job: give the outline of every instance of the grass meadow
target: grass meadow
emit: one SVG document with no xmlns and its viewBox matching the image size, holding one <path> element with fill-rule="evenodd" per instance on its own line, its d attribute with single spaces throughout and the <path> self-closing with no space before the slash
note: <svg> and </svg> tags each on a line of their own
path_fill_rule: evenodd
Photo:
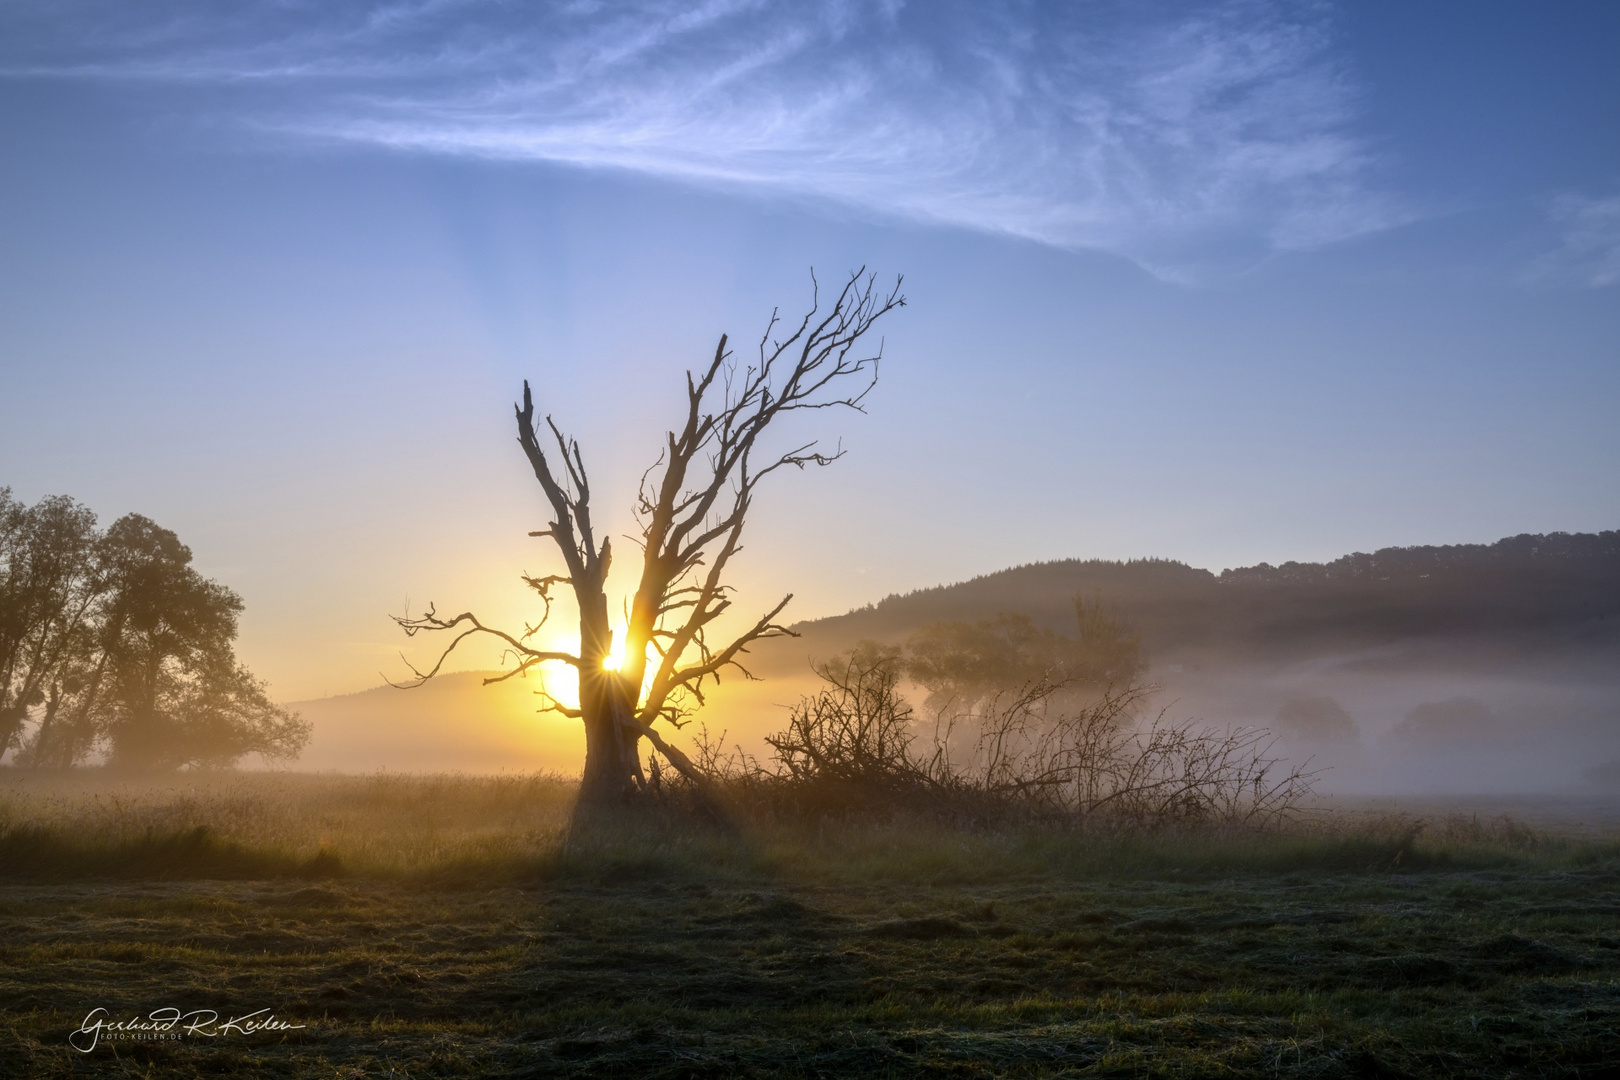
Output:
<svg viewBox="0 0 1620 1080">
<path fill-rule="evenodd" d="M 1321 808 L 1268 831 L 1187 827 L 1154 831 L 1037 823 L 968 829 L 919 818 L 782 818 L 740 809 L 730 829 L 671 815 L 607 821 L 575 817 L 573 784 L 560 778 L 196 773 L 152 782 L 110 780 L 91 770 L 49 777 L 0 770 L 0 1075 L 23 1077 L 857 1076 L 1542 1077 L 1609 1075 L 1620 1066 L 1620 839 L 1530 827 L 1507 818 L 1390 815 Z M 158 1036 L 103 1031 L 89 1053 L 68 1042 L 94 1008 L 120 1020 L 167 1007 L 238 1017 L 266 1008 L 295 1029 Z"/>
</svg>

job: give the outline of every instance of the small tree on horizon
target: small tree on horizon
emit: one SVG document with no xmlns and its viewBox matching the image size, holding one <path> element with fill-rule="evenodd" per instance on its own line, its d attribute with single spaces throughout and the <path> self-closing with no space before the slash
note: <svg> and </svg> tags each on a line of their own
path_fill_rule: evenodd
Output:
<svg viewBox="0 0 1620 1080">
<path fill-rule="evenodd" d="M 730 641 L 710 641 L 710 629 L 733 604 L 724 571 L 737 551 L 759 482 L 784 466 L 828 465 L 843 451 L 823 452 L 815 440 L 778 453 L 759 444 L 775 422 L 795 412 L 840 407 L 863 411 L 862 402 L 876 382 L 882 349 L 855 351 L 879 318 L 905 303 L 898 280 L 885 295 L 863 268 L 852 273 L 824 314 L 817 285 L 809 312 L 778 341 L 779 312 L 774 310 L 758 346 L 758 360 L 739 366 L 722 334 L 712 360 L 701 371 L 687 371 L 685 420 L 666 434 L 664 449 L 643 477 L 633 508 L 642 556 L 639 583 L 627 606 L 628 622 L 620 667 L 609 667 L 614 645 L 606 587 L 612 556 L 609 537 L 597 538 L 589 482 L 579 445 L 546 416 L 544 433 L 537 430 L 531 389 L 525 380 L 522 404 L 515 407 L 518 439 L 554 518 L 531 536 L 551 538 L 566 572 L 523 579 L 544 604 L 541 620 L 516 633 L 489 626 L 472 613 L 395 617 L 406 633 L 458 631 L 429 670 L 413 670 L 415 686 L 436 675 L 458 643 L 473 635 L 492 635 L 504 644 L 512 667 L 483 681 L 501 682 L 547 663 L 567 664 L 579 673 L 578 707 L 549 698 L 543 709 L 582 720 L 587 742 L 580 798 L 596 802 L 622 799 L 647 788 L 639 747 L 643 737 L 683 775 L 701 783 L 701 773 L 680 749 L 669 744 L 654 725 L 662 721 L 675 726 L 727 667 L 751 677 L 738 659 L 752 642 L 792 633 L 776 622 L 791 593 Z M 577 605 L 580 647 L 577 653 L 535 647 L 533 640 L 550 613 L 552 587 L 569 586 Z"/>
</svg>

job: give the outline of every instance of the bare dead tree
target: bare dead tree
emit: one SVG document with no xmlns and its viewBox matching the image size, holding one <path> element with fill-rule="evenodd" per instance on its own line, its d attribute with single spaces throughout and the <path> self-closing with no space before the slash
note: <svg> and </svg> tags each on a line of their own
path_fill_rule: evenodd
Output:
<svg viewBox="0 0 1620 1080">
<path fill-rule="evenodd" d="M 554 516 L 546 528 L 529 534 L 554 540 L 566 572 L 523 579 L 544 604 L 540 621 L 517 634 L 488 626 L 472 613 L 396 618 L 406 633 L 453 632 L 454 636 L 428 671 L 413 670 L 415 686 L 436 674 L 459 643 L 474 635 L 494 636 L 504 644 L 512 666 L 485 682 L 502 681 L 550 662 L 573 666 L 579 674 L 578 708 L 548 698 L 547 708 L 583 721 L 587 744 L 581 798 L 594 801 L 617 799 L 647 788 L 638 748 L 643 738 L 693 783 L 702 783 L 701 771 L 653 725 L 676 724 L 728 667 L 751 677 L 738 658 L 756 641 L 791 633 L 776 621 L 791 598 L 790 594 L 729 641 L 710 641 L 713 624 L 733 606 L 725 576 L 762 480 L 785 466 L 827 465 L 842 455 L 842 450 L 823 451 L 815 440 L 785 451 L 767 450 L 760 442 L 774 423 L 795 412 L 834 408 L 858 410 L 876 382 L 883 345 L 869 352 L 859 346 L 879 318 L 905 303 L 899 280 L 885 293 L 863 268 L 851 274 L 825 312 L 817 283 L 811 309 L 796 326 L 784 326 L 775 310 L 759 343 L 757 359 L 739 365 L 722 334 L 712 360 L 699 372 L 687 371 L 685 422 L 667 433 L 661 456 L 643 476 L 634 507 L 643 568 L 631 601 L 621 667 L 609 668 L 613 642 L 606 585 L 612 556 L 609 537 L 597 538 L 588 477 L 578 443 L 546 416 L 544 434 L 538 431 L 529 383 L 516 413 L 519 441 Z M 570 586 L 579 610 L 579 653 L 536 648 L 533 640 L 550 613 L 552 587 Z"/>
</svg>

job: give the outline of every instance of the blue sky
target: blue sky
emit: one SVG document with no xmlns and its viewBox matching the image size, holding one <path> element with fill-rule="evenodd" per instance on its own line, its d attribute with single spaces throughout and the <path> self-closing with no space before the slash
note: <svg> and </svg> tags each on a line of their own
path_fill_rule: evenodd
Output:
<svg viewBox="0 0 1620 1080">
<path fill-rule="evenodd" d="M 1212 567 L 1324 557 L 1391 544 L 1485 541 L 1516 532 L 1616 528 L 1620 510 L 1620 8 L 1604 3 L 1352 4 L 426 3 L 214 5 L 176 2 L 0 5 L 0 480 L 25 499 L 67 491 L 110 517 L 137 509 L 180 531 L 205 569 L 245 594 L 244 655 L 286 697 L 362 688 L 397 666 L 388 612 L 427 601 L 518 613 L 515 572 L 546 565 L 526 533 L 540 515 L 506 411 L 526 376 L 583 444 L 606 508 L 621 514 L 677 403 L 681 376 L 724 330 L 748 340 L 775 305 L 802 307 L 811 265 L 826 279 L 859 265 L 906 276 L 911 305 L 888 323 L 884 376 L 867 415 L 828 419 L 850 455 L 822 473 L 789 476 L 761 503 L 739 584 L 758 605 L 793 590 L 800 618 L 1038 558 L 1161 555 Z"/>
</svg>

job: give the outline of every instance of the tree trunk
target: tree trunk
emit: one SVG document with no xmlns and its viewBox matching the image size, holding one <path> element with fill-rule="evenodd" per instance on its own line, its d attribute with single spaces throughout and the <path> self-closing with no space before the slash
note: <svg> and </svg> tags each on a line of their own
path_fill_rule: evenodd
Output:
<svg viewBox="0 0 1620 1080">
<path fill-rule="evenodd" d="M 639 753 L 640 735 L 630 728 L 627 722 L 631 715 L 622 677 L 616 672 L 598 667 L 594 672 L 581 672 L 581 709 L 586 738 L 586 758 L 582 777 L 581 800 L 596 803 L 622 801 L 640 792 L 644 782 Z"/>
<path fill-rule="evenodd" d="M 27 717 L 27 708 L 22 702 L 9 705 L 0 705 L 0 755 L 4 754 L 21 731 Z"/>
<path fill-rule="evenodd" d="M 48 750 L 56 734 L 56 720 L 62 699 L 61 682 L 56 682 L 52 687 L 40 725 L 35 732 L 31 746 L 26 751 L 32 763 L 37 766 L 42 757 L 49 754 Z M 4 743 L 0 741 L 0 750 L 3 750 Z"/>
<path fill-rule="evenodd" d="M 581 640 L 579 682 L 579 695 L 587 746 L 581 789 L 581 801 L 597 803 L 620 801 L 633 797 L 645 785 L 638 750 L 640 736 L 631 728 L 636 697 L 618 671 L 606 667 L 612 651 L 613 633 L 608 619 L 606 595 L 598 581 L 584 587 L 575 586 L 580 609 Z M 606 564 L 598 571 L 605 578 Z"/>
</svg>

